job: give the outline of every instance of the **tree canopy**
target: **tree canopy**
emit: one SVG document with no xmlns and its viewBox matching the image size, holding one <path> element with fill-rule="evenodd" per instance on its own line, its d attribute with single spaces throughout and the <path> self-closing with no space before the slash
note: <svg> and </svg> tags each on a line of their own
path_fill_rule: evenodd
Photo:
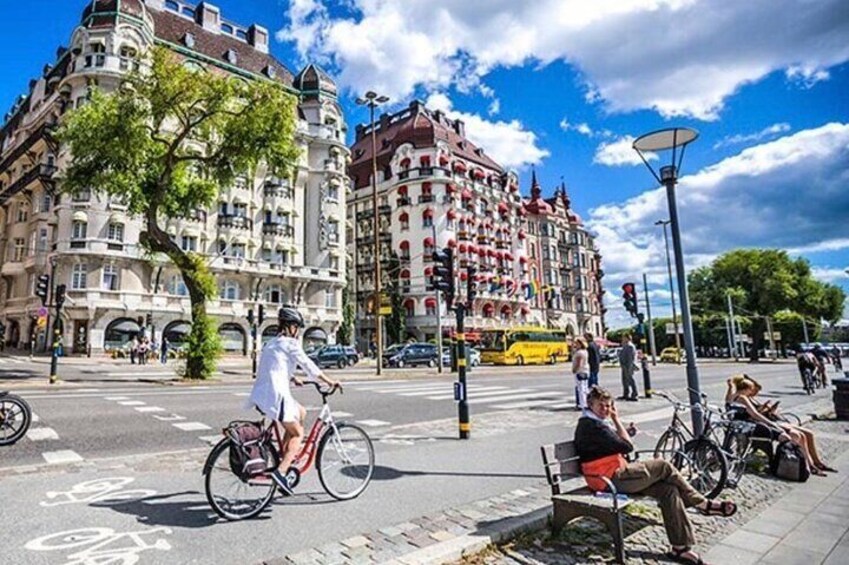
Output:
<svg viewBox="0 0 849 565">
<path fill-rule="evenodd" d="M 127 204 L 129 213 L 140 216 L 146 224 L 139 241 L 150 252 L 165 253 L 181 272 L 192 302 L 193 325 L 189 340 L 186 375 L 193 378 L 207 377 L 214 369 L 216 330 L 206 317 L 205 302 L 218 291 L 202 255 L 186 252 L 168 236 L 161 222 L 172 217 L 189 218 L 214 203 L 220 189 L 230 186 L 239 175 L 253 175 L 261 165 L 276 176 L 287 177 L 299 155 L 295 142 L 297 100 L 279 84 L 265 80 L 246 81 L 217 71 L 205 72 L 187 68 L 170 50 L 154 47 L 139 68 L 122 78 L 118 87 L 109 93 L 92 87 L 87 103 L 66 115 L 57 137 L 71 153 L 71 159 L 62 179 L 62 190 L 73 193 L 89 190 L 119 197 Z"/>
</svg>

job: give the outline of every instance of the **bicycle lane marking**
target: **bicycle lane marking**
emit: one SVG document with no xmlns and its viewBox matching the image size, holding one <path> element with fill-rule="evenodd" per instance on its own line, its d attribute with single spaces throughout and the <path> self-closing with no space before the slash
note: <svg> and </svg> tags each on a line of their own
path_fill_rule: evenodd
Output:
<svg viewBox="0 0 849 565">
<path fill-rule="evenodd" d="M 83 565 L 95 565 L 108 562 L 137 563 L 141 553 L 149 550 L 170 551 L 173 546 L 162 536 L 172 534 L 172 529 L 163 526 L 120 532 L 108 527 L 95 526 L 78 528 L 45 535 L 28 541 L 23 547 L 29 551 L 44 552 L 63 552 L 67 562 Z M 157 491 L 149 489 L 125 489 L 136 479 L 129 477 L 109 477 L 77 483 L 67 491 L 48 491 L 39 506 L 46 508 L 67 505 L 117 504 L 153 496 Z"/>
</svg>

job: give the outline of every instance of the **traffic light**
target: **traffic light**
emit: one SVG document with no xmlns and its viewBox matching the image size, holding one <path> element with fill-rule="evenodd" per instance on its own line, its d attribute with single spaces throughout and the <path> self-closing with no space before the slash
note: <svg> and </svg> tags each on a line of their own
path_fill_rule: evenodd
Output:
<svg viewBox="0 0 849 565">
<path fill-rule="evenodd" d="M 453 249 L 448 246 L 440 251 L 434 251 L 432 257 L 435 264 L 434 271 L 434 287 L 438 290 L 443 293 L 444 298 L 449 307 L 452 305 L 455 292 Z"/>
<path fill-rule="evenodd" d="M 57 310 L 61 309 L 64 303 L 66 296 L 65 297 L 66 291 L 66 284 L 61 284 L 56 287 L 55 292 L 55 303 Z"/>
<path fill-rule="evenodd" d="M 477 271 L 474 266 L 469 266 L 467 269 L 467 292 L 466 290 L 468 308 L 471 309 L 477 293 L 477 281 L 476 283 L 475 278 Z"/>
<path fill-rule="evenodd" d="M 257 325 L 261 326 L 263 323 L 265 318 L 264 305 L 259 303 L 258 308 Z"/>
<path fill-rule="evenodd" d="M 636 291 L 635 283 L 627 282 L 621 286 L 623 293 L 622 295 L 624 308 L 629 312 L 632 317 L 636 317 L 638 313 L 638 309 Z"/>
<path fill-rule="evenodd" d="M 150 328 L 153 324 L 152 313 L 147 313 L 145 319 L 145 326 Z"/>
<path fill-rule="evenodd" d="M 255 317 L 253 308 L 252 307 L 249 311 L 248 309 L 247 317 L 247 321 L 248 321 L 250 326 L 254 326 L 255 321 Z"/>
<path fill-rule="evenodd" d="M 43 274 L 38 277 L 38 281 L 36 284 L 35 295 L 42 299 L 42 305 L 46 305 L 49 291 L 49 284 L 50 276 L 47 274 Z"/>
</svg>

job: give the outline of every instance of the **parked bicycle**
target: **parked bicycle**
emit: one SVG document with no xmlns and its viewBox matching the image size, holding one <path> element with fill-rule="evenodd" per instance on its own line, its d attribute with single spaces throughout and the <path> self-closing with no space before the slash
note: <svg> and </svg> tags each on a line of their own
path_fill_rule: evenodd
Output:
<svg viewBox="0 0 849 565">
<path fill-rule="evenodd" d="M 277 488 L 270 474 L 279 464 L 284 445 L 284 438 L 274 423 L 263 419 L 260 423 L 246 422 L 233 422 L 223 430 L 224 438 L 215 445 L 208 457 L 203 469 L 207 501 L 218 515 L 229 520 L 240 520 L 254 517 L 261 513 L 270 503 Z M 317 383 L 308 381 L 322 397 L 322 407 L 292 465 L 286 475 L 290 486 L 295 487 L 315 462 L 322 488 L 332 497 L 338 500 L 348 500 L 359 496 L 368 486 L 374 471 L 374 447 L 368 434 L 357 425 L 335 421 L 327 398 L 336 392 L 337 388 L 324 389 Z M 248 472 L 237 466 L 237 450 L 244 447 L 253 448 L 261 459 L 256 472 Z M 259 434 L 255 440 L 239 446 L 233 428 L 246 424 L 257 426 Z"/>
<path fill-rule="evenodd" d="M 704 415 L 702 435 L 697 437 L 680 415 L 685 412 L 691 410 L 693 406 L 682 402 L 673 395 L 661 391 L 655 393 L 670 402 L 674 408 L 672 419 L 668 428 L 661 434 L 654 451 L 654 457 L 668 460 L 687 478 L 691 485 L 708 498 L 715 498 L 726 485 L 728 474 L 728 462 L 720 443 L 713 439 L 713 417 L 719 412 L 708 405 L 703 394 L 701 406 Z M 730 449 L 736 450 L 735 446 L 729 445 Z"/>
<path fill-rule="evenodd" d="M 32 412 L 27 402 L 20 397 L 5 391 L 0 391 L 0 446 L 12 445 L 25 435 L 29 428 L 32 421 Z"/>
</svg>

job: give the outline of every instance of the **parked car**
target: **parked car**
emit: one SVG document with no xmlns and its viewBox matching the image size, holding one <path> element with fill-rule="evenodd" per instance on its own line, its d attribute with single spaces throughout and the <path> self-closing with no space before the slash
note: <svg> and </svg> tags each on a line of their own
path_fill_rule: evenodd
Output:
<svg viewBox="0 0 849 565">
<path fill-rule="evenodd" d="M 438 352 L 436 346 L 432 344 L 416 343 L 404 346 L 388 358 L 388 366 L 400 368 L 421 365 L 426 365 L 430 367 L 435 367 L 437 363 L 437 358 Z"/>
<path fill-rule="evenodd" d="M 327 345 L 311 353 L 309 356 L 319 367 L 335 367 L 342 368 L 355 365 L 360 359 L 359 354 L 354 347 L 350 346 L 334 345 Z"/>
<path fill-rule="evenodd" d="M 389 360 L 403 348 L 406 344 L 400 343 L 402 344 L 394 344 L 390 345 L 383 350 L 383 361 L 382 366 L 385 367 L 389 366 Z"/>
<path fill-rule="evenodd" d="M 667 347 L 661 351 L 659 360 L 662 362 L 672 362 L 674 363 L 679 361 L 679 357 L 682 362 L 686 360 L 686 352 L 682 350 L 675 347 Z"/>
<path fill-rule="evenodd" d="M 472 367 L 477 367 L 481 362 L 481 356 L 480 351 L 473 347 L 467 346 L 466 348 L 468 365 Z M 453 346 L 447 346 L 443 347 L 442 360 L 443 367 L 452 366 Z"/>
<path fill-rule="evenodd" d="M 618 355 L 621 347 L 604 348 L 600 353 L 600 360 L 603 362 L 607 362 L 618 363 Z"/>
</svg>

